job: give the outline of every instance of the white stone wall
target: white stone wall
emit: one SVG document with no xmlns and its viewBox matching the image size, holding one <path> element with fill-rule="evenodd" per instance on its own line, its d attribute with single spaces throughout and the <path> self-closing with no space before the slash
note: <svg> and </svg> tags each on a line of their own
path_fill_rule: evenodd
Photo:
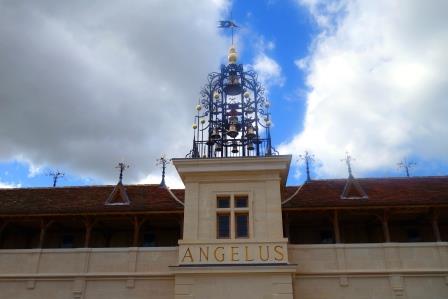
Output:
<svg viewBox="0 0 448 299">
<path fill-rule="evenodd" d="M 443 241 L 438 243 L 397 243 L 363 244 L 309 245 L 289 245 L 289 262 L 297 264 L 294 282 L 294 298 L 307 299 L 337 299 L 341 298 L 372 299 L 404 298 L 411 299 L 448 299 L 448 243 Z"/>
<path fill-rule="evenodd" d="M 100 299 L 141 298 L 148 298 L 163 299 L 174 298 L 174 276 L 169 267 L 177 264 L 177 247 L 157 248 L 121 248 L 99 249 L 56 249 L 0 250 L 0 299 L 31 298 L 59 299 L 68 298 Z"/>
<path fill-rule="evenodd" d="M 177 246 L 167 248 L 121 248 L 99 249 L 60 249 L 0 250 L 0 299 L 33 298 L 82 298 L 86 299 L 95 298 L 115 299 L 128 298 L 174 298 L 175 290 L 174 269 L 169 267 L 177 264 Z M 341 244 L 309 245 L 289 245 L 289 262 L 297 264 L 293 282 L 294 298 L 307 299 L 388 299 L 396 298 L 419 299 L 448 299 L 448 242 L 434 243 Z M 242 288 L 246 292 L 244 299 L 254 298 L 272 283 L 261 286 L 251 280 L 263 273 L 243 274 L 246 269 L 237 266 L 213 278 L 204 273 L 191 274 L 185 273 L 181 275 L 182 279 L 192 280 L 188 283 L 204 286 L 202 290 L 195 290 L 195 299 L 203 299 L 206 290 L 217 292 L 215 298 L 231 298 L 225 294 Z"/>
</svg>

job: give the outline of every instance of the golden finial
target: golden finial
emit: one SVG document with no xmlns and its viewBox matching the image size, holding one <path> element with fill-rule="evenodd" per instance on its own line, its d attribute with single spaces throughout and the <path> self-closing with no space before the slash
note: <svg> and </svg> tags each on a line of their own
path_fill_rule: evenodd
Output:
<svg viewBox="0 0 448 299">
<path fill-rule="evenodd" d="M 234 45 L 232 45 L 229 50 L 228 60 L 229 64 L 236 64 L 238 56 L 237 55 L 236 49 Z"/>
</svg>

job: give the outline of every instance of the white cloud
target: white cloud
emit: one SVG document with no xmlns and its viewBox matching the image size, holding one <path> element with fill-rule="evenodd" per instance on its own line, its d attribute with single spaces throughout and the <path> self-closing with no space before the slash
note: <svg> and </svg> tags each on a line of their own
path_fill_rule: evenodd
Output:
<svg viewBox="0 0 448 299">
<path fill-rule="evenodd" d="M 42 168 L 32 164 L 27 164 L 29 165 L 28 172 L 28 177 L 31 178 L 35 177 L 36 176 L 41 174 L 43 169 Z"/>
<path fill-rule="evenodd" d="M 226 55 L 227 48 L 225 39 L 220 36 L 216 24 L 229 5 L 227 1 L 190 0 L 186 1 L 97 1 L 15 1 L 1 1 L 0 6 L 0 161 L 17 159 L 30 163 L 32 170 L 47 166 L 59 168 L 74 175 L 99 179 L 111 182 L 116 180 L 115 164 L 122 159 L 131 165 L 126 177 L 131 183 L 143 178 L 155 170 L 155 159 L 163 152 L 170 156 L 182 157 L 189 151 L 192 136 L 191 127 L 195 104 L 201 87 L 206 81 L 208 72 L 218 69 L 220 58 Z"/>
<path fill-rule="evenodd" d="M 17 184 L 8 182 L 0 181 L 0 188 L 20 188 L 21 186 L 21 184 Z"/>
<path fill-rule="evenodd" d="M 185 188 L 185 187 L 181 179 L 174 168 L 173 168 L 171 172 L 172 173 L 167 173 L 165 180 L 166 185 L 172 189 L 181 189 Z M 137 182 L 140 184 L 159 184 L 161 181 L 161 174 L 154 172 Z"/>
<path fill-rule="evenodd" d="M 269 88 L 270 86 L 277 85 L 282 86 L 284 82 L 284 78 L 282 75 L 282 71 L 280 65 L 273 59 L 268 56 L 264 53 L 260 53 L 255 57 L 253 65 L 253 69 L 258 73 L 258 78 L 265 86 Z"/>
<path fill-rule="evenodd" d="M 340 161 L 347 149 L 357 158 L 354 168 L 355 174 L 361 175 L 374 170 L 394 167 L 403 156 L 411 155 L 427 159 L 448 160 L 448 127 L 446 119 L 448 112 L 448 55 L 448 20 L 445 15 L 448 10 L 448 1 L 334 1 L 304 0 L 299 2 L 308 8 L 322 30 L 312 45 L 309 57 L 295 61 L 298 66 L 306 71 L 309 90 L 303 131 L 297 134 L 292 141 L 281 146 L 281 152 L 297 153 L 310 149 L 323 163 L 318 173 L 327 176 L 346 176 L 345 166 Z"/>
<path fill-rule="evenodd" d="M 253 32 L 247 32 L 246 35 L 250 35 L 252 40 L 253 51 L 255 52 L 253 61 L 248 67 L 253 69 L 258 75 L 258 79 L 264 86 L 267 90 L 268 93 L 269 88 L 273 86 L 283 86 L 285 79 L 282 73 L 282 69 L 276 60 L 272 58 L 270 53 L 274 50 L 276 46 L 274 41 L 268 40 L 262 35 L 258 35 Z"/>
</svg>

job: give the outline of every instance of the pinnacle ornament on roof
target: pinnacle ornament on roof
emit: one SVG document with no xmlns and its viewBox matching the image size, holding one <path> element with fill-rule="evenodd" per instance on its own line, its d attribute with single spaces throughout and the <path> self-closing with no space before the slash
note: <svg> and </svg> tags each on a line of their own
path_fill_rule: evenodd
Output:
<svg viewBox="0 0 448 299">
<path fill-rule="evenodd" d="M 161 187 L 165 187 L 166 185 L 165 180 L 166 168 L 168 164 L 170 164 L 171 159 L 167 159 L 165 155 L 166 154 L 162 154 L 160 158 L 156 160 L 157 162 L 157 166 L 161 166 L 162 168 L 162 179 L 159 185 Z"/>
<path fill-rule="evenodd" d="M 367 194 L 362 187 L 357 179 L 353 176 L 351 162 L 354 161 L 354 160 L 348 152 L 346 152 L 346 157 L 340 161 L 345 162 L 347 166 L 348 172 L 348 177 L 345 185 L 341 195 L 341 199 L 368 199 L 368 195 Z"/>
<path fill-rule="evenodd" d="M 299 160 L 303 160 L 305 162 L 307 179 L 305 180 L 307 181 L 311 181 L 310 170 L 310 164 L 314 162 L 314 155 L 309 153 L 308 151 L 304 151 L 306 152 L 302 155 L 299 155 Z"/>
<path fill-rule="evenodd" d="M 125 164 L 124 162 L 120 162 L 120 164 L 119 162 L 115 168 L 119 169 L 119 183 L 122 183 L 123 175 L 124 170 L 129 168 L 129 165 Z"/>
</svg>

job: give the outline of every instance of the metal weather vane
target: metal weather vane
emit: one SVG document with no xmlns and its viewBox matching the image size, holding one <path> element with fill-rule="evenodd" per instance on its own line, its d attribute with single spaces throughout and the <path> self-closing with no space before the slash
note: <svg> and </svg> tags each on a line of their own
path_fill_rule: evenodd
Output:
<svg viewBox="0 0 448 299">
<path fill-rule="evenodd" d="M 231 31 L 232 41 L 232 46 L 234 43 L 234 30 L 235 28 L 239 28 L 239 26 L 235 24 L 236 23 L 230 20 L 221 20 L 223 21 L 219 21 L 219 25 L 218 28 L 222 28 L 229 29 L 230 27 Z"/>
<path fill-rule="evenodd" d="M 304 155 L 299 155 L 299 160 L 301 160 L 305 162 L 306 167 L 307 181 L 311 181 L 310 172 L 310 164 L 314 162 L 314 155 L 309 153 L 308 151 L 305 151 Z"/>
<path fill-rule="evenodd" d="M 63 177 L 66 175 L 58 170 L 55 171 L 50 171 L 47 175 L 52 177 L 53 179 L 53 187 L 56 187 L 58 179 Z"/>
<path fill-rule="evenodd" d="M 170 163 L 171 159 L 166 159 L 166 158 L 165 154 L 162 154 L 160 158 L 156 160 L 157 162 L 156 166 L 162 166 L 162 179 L 159 185 L 159 186 L 163 187 L 166 186 L 165 181 L 166 168 Z"/>
<path fill-rule="evenodd" d="M 398 168 L 400 169 L 400 168 L 404 169 L 405 173 L 407 177 L 410 177 L 410 169 L 416 165 L 416 163 L 411 161 L 408 161 L 405 157 L 403 160 L 398 163 L 397 164 Z"/>
</svg>

